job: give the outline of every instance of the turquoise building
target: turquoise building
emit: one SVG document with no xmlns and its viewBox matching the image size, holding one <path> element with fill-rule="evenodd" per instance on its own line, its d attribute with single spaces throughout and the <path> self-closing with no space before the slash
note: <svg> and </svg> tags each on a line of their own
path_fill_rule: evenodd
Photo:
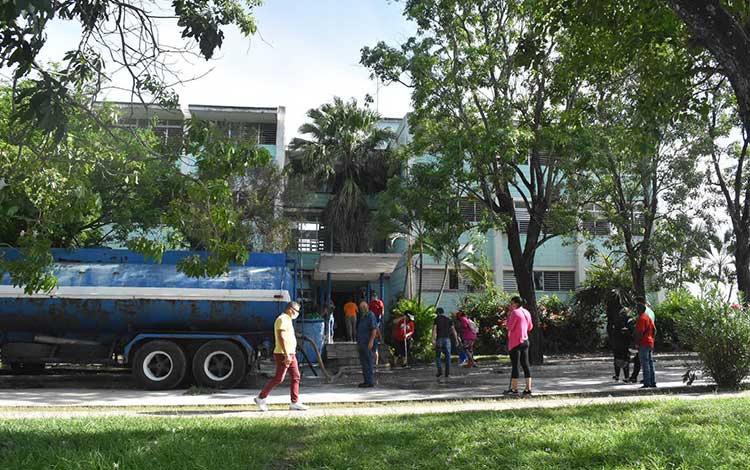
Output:
<svg viewBox="0 0 750 470">
<path fill-rule="evenodd" d="M 288 258 L 295 260 L 298 270 L 298 295 L 309 315 L 331 301 L 336 307 L 337 317 L 342 320 L 342 305 L 350 299 L 369 298 L 372 292 L 380 292 L 388 312 L 399 297 L 415 292 L 421 275 L 422 297 L 427 304 L 435 304 L 443 281 L 444 264 L 425 255 L 422 272 L 418 270 L 417 259 L 405 259 L 406 240 L 397 236 L 375 241 L 367 253 L 339 253 L 333 251 L 334 243 L 332 232 L 323 225 L 321 215 L 332 193 L 322 186 L 297 207 L 286 207 L 287 212 L 294 215 L 293 241 L 287 252 Z M 110 103 L 119 109 L 119 124 L 141 127 L 153 126 L 154 132 L 167 140 L 182 138 L 185 120 L 191 117 L 219 123 L 231 136 L 244 140 L 249 139 L 269 150 L 279 168 L 284 168 L 294 158 L 285 148 L 285 107 L 253 107 L 198 105 L 191 104 L 176 111 L 130 103 Z M 597 236 L 593 239 L 574 233 L 548 240 L 537 252 L 534 275 L 538 297 L 554 294 L 565 299 L 584 280 L 590 263 L 583 255 L 591 242 L 601 246 L 602 237 L 609 236 L 610 226 L 606 221 L 593 222 L 589 230 Z M 483 251 L 493 270 L 495 282 L 509 292 L 517 290 L 504 232 L 492 230 L 481 236 L 481 245 L 473 249 Z M 475 290 L 462 273 L 451 269 L 439 305 L 449 311 L 455 311 L 464 296 Z M 392 129 L 395 137 L 387 147 L 399 148 L 412 140 L 408 122 L 405 118 L 382 118 L 380 125 Z M 457 201 L 464 217 L 470 222 L 478 222 L 481 206 L 467 199 Z M 518 195 L 518 216 L 521 233 L 528 216 Z M 406 263 L 413 263 L 412 278 L 407 279 Z M 376 200 L 373 196 L 370 200 L 371 209 L 376 210 Z M 189 161 L 182 163 L 189 172 Z"/>
<path fill-rule="evenodd" d="M 387 311 L 405 292 L 416 293 L 421 274 L 422 299 L 428 304 L 435 304 L 444 278 L 444 263 L 425 255 L 421 273 L 418 268 L 417 259 L 405 260 L 406 239 L 390 237 L 373 246 L 373 253 L 331 253 L 330 232 L 322 225 L 320 215 L 330 195 L 322 191 L 311 195 L 295 228 L 296 246 L 290 247 L 289 255 L 296 258 L 301 269 L 301 298 L 314 310 L 331 300 L 338 310 L 348 298 L 366 296 L 369 291 L 383 291 Z M 590 224 L 589 231 L 594 234 L 594 239 L 574 233 L 552 239 L 543 244 L 537 252 L 534 275 L 538 298 L 553 294 L 565 299 L 584 281 L 590 262 L 584 254 L 591 243 L 601 248 L 602 239 L 610 234 L 610 225 L 607 221 L 599 220 Z M 492 266 L 495 282 L 508 292 L 516 292 L 516 283 L 504 233 L 493 230 L 483 234 L 481 246 L 473 248 L 483 252 Z M 456 311 L 464 296 L 475 290 L 463 274 L 451 269 L 439 305 L 449 311 Z M 396 134 L 389 147 L 396 148 L 409 143 L 412 139 L 407 118 L 384 118 L 380 125 L 390 127 Z M 478 203 L 467 199 L 458 202 L 463 216 L 470 222 L 478 222 L 481 209 Z M 519 194 L 517 209 L 522 238 L 528 216 Z M 411 280 L 406 278 L 406 263 L 413 263 Z"/>
</svg>

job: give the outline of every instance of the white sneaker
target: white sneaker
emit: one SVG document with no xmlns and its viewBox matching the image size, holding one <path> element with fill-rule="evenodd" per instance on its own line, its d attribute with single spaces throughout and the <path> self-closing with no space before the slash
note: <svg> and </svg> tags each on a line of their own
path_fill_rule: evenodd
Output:
<svg viewBox="0 0 750 470">
<path fill-rule="evenodd" d="M 291 403 L 289 409 L 291 410 L 300 411 L 304 411 L 309 409 L 309 407 L 305 405 L 300 402 L 295 402 L 297 403 Z"/>
<path fill-rule="evenodd" d="M 266 399 L 262 399 L 262 398 L 255 396 L 254 401 L 261 411 L 265 412 L 268 411 L 268 407 Z"/>
</svg>

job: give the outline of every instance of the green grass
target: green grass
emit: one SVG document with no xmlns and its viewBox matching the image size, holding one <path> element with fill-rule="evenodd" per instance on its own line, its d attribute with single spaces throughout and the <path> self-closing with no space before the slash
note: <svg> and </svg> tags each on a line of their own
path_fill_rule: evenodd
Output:
<svg viewBox="0 0 750 470">
<path fill-rule="evenodd" d="M 409 468 L 444 469 L 448 468 L 525 469 L 727 469 L 750 468 L 750 398 L 691 401 L 674 400 L 649 403 L 620 404 L 498 412 L 397 416 L 291 419 L 273 419 L 132 417 L 0 420 L 0 469 L 155 469 L 166 468 L 193 469 L 336 469 Z"/>
</svg>

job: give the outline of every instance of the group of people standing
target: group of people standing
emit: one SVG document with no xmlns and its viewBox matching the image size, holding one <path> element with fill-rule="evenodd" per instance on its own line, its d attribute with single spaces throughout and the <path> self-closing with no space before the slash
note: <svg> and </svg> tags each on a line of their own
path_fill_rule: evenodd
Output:
<svg viewBox="0 0 750 470">
<path fill-rule="evenodd" d="M 629 309 L 623 308 L 617 317 L 608 323 L 608 332 L 614 355 L 614 379 L 618 380 L 621 373 L 624 381 L 636 382 L 639 370 L 643 369 L 643 388 L 656 388 L 656 383 L 653 359 L 654 340 L 656 332 L 655 315 L 643 297 L 638 297 L 635 304 L 636 317 L 635 321 L 629 317 Z M 273 389 L 282 382 L 289 371 L 290 377 L 291 410 L 305 410 L 309 408 L 299 400 L 300 374 L 295 352 L 297 345 L 293 324 L 300 311 L 300 304 L 291 301 L 274 323 L 275 346 L 273 351 L 277 370 L 254 401 L 263 412 L 269 410 L 265 399 Z M 364 381 L 358 387 L 370 388 L 375 386 L 374 370 L 378 360 L 378 349 L 382 333 L 384 304 L 376 295 L 370 302 L 360 301 L 358 306 L 351 300 L 344 306 L 347 322 L 347 336 L 356 340 Z M 478 326 L 462 312 L 457 312 L 454 319 L 440 307 L 431 329 L 438 377 L 450 377 L 452 340 L 462 346 L 467 355 L 467 367 L 474 367 L 473 345 L 477 338 Z M 507 321 L 508 339 L 508 348 L 511 364 L 511 380 L 505 395 L 519 395 L 520 370 L 524 373 L 525 385 L 522 395 L 532 395 L 532 381 L 529 363 L 529 333 L 534 329 L 530 312 L 523 307 L 522 299 L 516 296 L 511 299 Z M 405 364 L 409 344 L 415 332 L 414 317 L 406 314 L 394 322 L 394 338 L 398 357 L 403 358 Z M 634 342 L 638 349 L 635 357 L 633 374 L 629 375 L 630 347 Z M 456 329 L 457 323 L 461 334 Z M 350 324 L 349 317 L 354 319 Z"/>
<path fill-rule="evenodd" d="M 437 308 L 437 316 L 432 327 L 432 339 L 435 352 L 435 361 L 437 370 L 436 377 L 450 377 L 452 338 L 457 344 L 462 346 L 467 356 L 467 362 L 466 367 L 476 367 L 473 352 L 473 346 L 477 338 L 478 328 L 476 324 L 461 311 L 456 313 L 456 320 L 461 332 L 460 339 L 453 320 L 442 308 Z M 510 395 L 519 395 L 518 384 L 521 368 L 524 373 L 525 387 L 522 393 L 529 396 L 532 392 L 531 373 L 529 363 L 529 333 L 533 328 L 532 318 L 528 310 L 524 308 L 521 298 L 516 296 L 511 299 L 507 323 L 508 335 L 508 347 L 511 363 L 511 379 L 509 387 L 503 394 Z"/>
<path fill-rule="evenodd" d="M 656 329 L 654 312 L 647 303 L 644 297 L 636 297 L 635 302 L 635 309 L 636 315 L 634 319 L 630 316 L 630 309 L 626 307 L 622 308 L 617 316 L 608 323 L 608 334 L 614 357 L 614 380 L 619 382 L 621 372 L 623 382 L 637 383 L 637 378 L 641 368 L 643 372 L 643 388 L 656 388 L 656 383 L 653 354 Z M 633 365 L 632 375 L 629 374 L 629 367 L 631 360 L 630 349 L 634 345 L 638 350 L 632 359 Z"/>
</svg>

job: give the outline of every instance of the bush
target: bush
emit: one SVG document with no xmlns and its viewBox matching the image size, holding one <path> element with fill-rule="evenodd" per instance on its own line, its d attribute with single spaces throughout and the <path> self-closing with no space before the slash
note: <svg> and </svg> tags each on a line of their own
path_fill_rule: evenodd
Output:
<svg viewBox="0 0 750 470">
<path fill-rule="evenodd" d="M 712 377 L 719 387 L 737 388 L 750 371 L 750 307 L 726 303 L 717 292 L 693 303 L 692 308 L 683 310 L 677 324 L 677 331 L 697 352 L 703 364 L 702 371 Z"/>
<path fill-rule="evenodd" d="M 414 316 L 415 329 L 411 355 L 416 359 L 420 361 L 429 361 L 434 359 L 434 349 L 432 344 L 431 335 L 433 323 L 436 315 L 434 306 L 427 306 L 415 300 L 409 299 L 400 299 L 393 311 L 392 319 L 396 318 L 402 315 L 411 314 Z M 387 327 L 388 332 L 392 331 L 392 321 L 390 321 Z"/>
<path fill-rule="evenodd" d="M 597 349 L 601 341 L 599 331 L 603 325 L 605 316 L 597 309 L 575 309 L 571 307 L 570 303 L 562 300 L 554 294 L 540 298 L 538 305 L 539 318 L 544 340 L 543 346 L 546 353 L 588 352 Z"/>
<path fill-rule="evenodd" d="M 466 295 L 462 300 L 461 310 L 478 325 L 479 329 L 477 341 L 474 347 L 475 354 L 499 354 L 507 351 L 507 331 L 505 326 L 511 295 L 493 285 L 486 288 L 484 292 Z"/>
<path fill-rule="evenodd" d="M 671 292 L 663 302 L 654 307 L 654 311 L 656 319 L 656 347 L 662 350 L 693 350 L 692 345 L 678 332 L 678 326 L 682 321 L 687 312 L 695 309 L 699 300 L 686 289 L 682 289 Z"/>
</svg>

